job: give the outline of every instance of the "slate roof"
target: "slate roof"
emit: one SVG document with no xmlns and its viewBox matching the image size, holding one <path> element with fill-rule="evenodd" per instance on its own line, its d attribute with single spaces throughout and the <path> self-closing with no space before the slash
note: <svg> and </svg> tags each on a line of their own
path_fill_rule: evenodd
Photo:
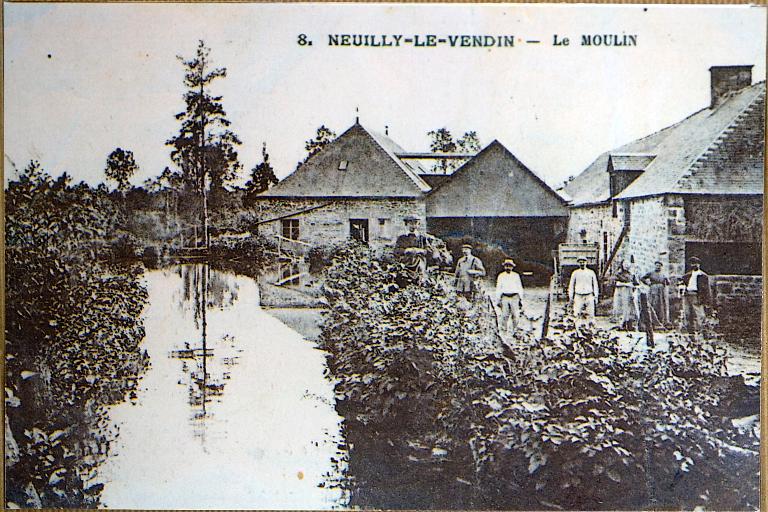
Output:
<svg viewBox="0 0 768 512">
<path fill-rule="evenodd" d="M 763 159 L 765 82 L 760 82 L 736 92 L 714 108 L 704 108 L 679 122 L 650 135 L 600 155 L 591 165 L 565 187 L 565 192 L 572 197 L 574 206 L 602 203 L 609 200 L 609 175 L 606 171 L 610 155 L 636 154 L 655 155 L 642 174 L 616 197 L 625 199 L 671 193 L 692 194 L 763 194 Z M 738 127 L 748 119 L 753 122 L 756 115 L 760 115 L 759 133 L 747 136 L 759 141 L 759 147 L 753 147 L 748 154 L 733 148 L 743 142 L 745 132 Z"/>
<path fill-rule="evenodd" d="M 387 137 L 367 130 L 360 124 L 356 123 L 312 157 L 295 171 L 270 189 L 262 193 L 258 197 L 300 198 L 358 197 L 407 198 L 421 197 L 432 188 L 417 175 L 419 168 L 415 169 L 394 155 L 404 150 Z M 339 170 L 341 162 L 347 162 L 345 170 Z"/>
<path fill-rule="evenodd" d="M 452 174 L 425 173 L 418 174 L 430 187 L 435 188 L 451 178 Z"/>
<path fill-rule="evenodd" d="M 442 217 L 530 217 L 567 216 L 566 202 L 542 180 L 522 163 L 505 147 L 497 141 L 493 141 L 475 156 L 460 167 L 446 180 L 434 188 L 427 197 L 427 216 Z"/>
</svg>

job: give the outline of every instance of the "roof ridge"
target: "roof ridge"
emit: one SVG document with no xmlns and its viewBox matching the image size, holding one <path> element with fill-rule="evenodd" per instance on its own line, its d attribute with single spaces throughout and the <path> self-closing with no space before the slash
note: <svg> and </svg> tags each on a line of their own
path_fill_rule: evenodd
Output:
<svg viewBox="0 0 768 512">
<path fill-rule="evenodd" d="M 453 180 L 455 176 L 466 173 L 466 169 L 470 167 L 482 155 L 494 147 L 499 147 L 503 153 L 511 157 L 513 161 L 517 163 L 522 170 L 532 176 L 535 181 L 544 188 L 546 192 L 552 195 L 563 204 L 567 204 L 569 202 L 559 194 L 536 173 L 532 170 L 510 151 L 506 146 L 496 139 L 483 148 L 448 176 L 448 178 L 434 188 L 431 193 L 445 186 Z"/>
<path fill-rule="evenodd" d="M 495 139 L 479 151 L 472 157 L 468 159 L 457 168 L 453 172 L 448 175 L 451 178 L 445 180 L 441 183 L 434 187 L 429 193 L 432 193 L 446 185 L 448 182 L 452 181 L 453 177 L 458 174 L 471 164 L 482 154 L 491 147 L 495 145 L 499 145 L 503 147 L 498 141 Z"/>
<path fill-rule="evenodd" d="M 765 96 L 765 89 L 755 88 L 756 92 L 754 96 L 713 139 L 711 143 L 694 159 L 690 163 L 675 184 L 675 186 L 680 186 L 684 180 L 686 180 L 693 175 L 695 171 L 699 170 L 707 160 L 723 142 L 731 132 L 732 133 L 745 118 L 745 114 L 751 111 L 753 106 Z"/>
<path fill-rule="evenodd" d="M 360 128 L 373 140 L 375 144 L 381 148 L 390 158 L 413 182 L 417 186 L 421 192 L 425 193 L 429 192 L 433 189 L 409 167 L 404 163 L 388 148 L 379 140 L 379 137 L 389 137 L 377 133 L 364 127 L 362 124 L 359 124 Z M 389 139 L 391 142 L 399 147 L 399 145 L 391 139 Z"/>
</svg>

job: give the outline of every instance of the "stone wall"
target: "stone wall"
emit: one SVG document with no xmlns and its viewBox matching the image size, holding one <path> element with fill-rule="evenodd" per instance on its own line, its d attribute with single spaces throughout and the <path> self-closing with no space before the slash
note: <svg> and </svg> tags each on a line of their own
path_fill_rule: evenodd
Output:
<svg viewBox="0 0 768 512">
<path fill-rule="evenodd" d="M 262 219 L 277 219 L 286 215 L 297 214 L 289 218 L 299 219 L 299 239 L 314 246 L 326 245 L 341 242 L 350 238 L 350 219 L 368 219 L 369 227 L 369 241 L 372 246 L 380 246 L 394 243 L 398 235 L 406 232 L 404 221 L 405 216 L 415 216 L 421 219 L 422 230 L 426 224 L 425 207 L 423 199 L 370 199 L 304 198 L 268 199 L 260 199 L 257 208 Z M 259 233 L 269 237 L 282 234 L 282 224 L 281 219 L 259 224 Z"/>
<path fill-rule="evenodd" d="M 762 291 L 763 281 L 762 276 L 740 275 L 716 275 L 711 277 L 712 282 L 711 286 L 715 303 L 718 307 L 723 306 L 736 308 L 746 306 L 760 306 L 762 302 Z"/>
<path fill-rule="evenodd" d="M 687 219 L 686 236 L 688 241 L 747 242 L 756 242 L 761 241 L 763 212 L 762 196 L 746 196 L 687 196 L 685 200 L 685 215 Z"/>
<path fill-rule="evenodd" d="M 653 197 L 634 200 L 630 203 L 630 229 L 616 258 L 617 261 L 634 259 L 636 272 L 641 275 L 654 269 L 654 261 L 661 261 L 666 271 L 672 275 L 680 275 L 677 255 L 670 255 L 668 240 L 670 225 L 677 221 L 676 210 L 669 210 L 665 197 Z"/>
<path fill-rule="evenodd" d="M 754 343 L 760 343 L 760 338 L 762 303 L 762 291 L 763 281 L 762 276 L 734 275 L 717 275 L 712 277 L 712 289 L 720 325 L 720 331 L 732 341 L 744 341 Z"/>
<path fill-rule="evenodd" d="M 616 217 L 613 216 L 612 207 L 609 203 L 599 205 L 575 207 L 570 209 L 566 239 L 566 243 L 598 243 L 601 261 L 606 262 L 621 232 L 623 225 L 623 210 L 619 209 Z"/>
</svg>

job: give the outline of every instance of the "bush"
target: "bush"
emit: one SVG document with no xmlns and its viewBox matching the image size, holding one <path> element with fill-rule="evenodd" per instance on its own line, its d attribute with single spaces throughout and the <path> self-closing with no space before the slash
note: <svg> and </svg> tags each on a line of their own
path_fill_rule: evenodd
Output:
<svg viewBox="0 0 768 512">
<path fill-rule="evenodd" d="M 97 507 L 100 487 L 92 485 L 96 467 L 105 457 L 113 434 L 108 427 L 106 407 L 120 401 L 134 388 L 148 361 L 139 348 L 144 332 L 140 316 L 147 297 L 139 281 L 139 267 L 109 266 L 96 258 L 107 250 L 107 241 L 114 236 L 118 217 L 105 191 L 82 185 L 71 186 L 66 176 L 54 180 L 33 162 L 17 180 L 9 183 L 6 193 L 6 364 L 7 435 L 19 445 L 18 460 L 7 468 L 6 499 L 20 506 L 47 507 Z"/>
<path fill-rule="evenodd" d="M 364 246 L 349 246 L 335 255 L 326 273 L 325 293 L 328 307 L 322 328 L 321 347 L 328 351 L 328 368 L 335 379 L 340 412 L 344 417 L 350 450 L 349 471 L 356 471 L 351 490 L 353 506 L 388 508 L 423 506 L 451 509 L 461 502 L 463 508 L 620 508 L 696 506 L 710 490 L 712 499 L 724 490 L 712 486 L 727 474 L 721 448 L 756 441 L 739 437 L 719 411 L 723 401 L 724 353 L 711 342 L 673 335 L 668 352 L 622 352 L 615 332 L 577 329 L 563 319 L 553 322 L 550 339 L 537 340 L 522 333 L 515 351 L 502 352 L 495 327 L 494 311 L 484 298 L 472 304 L 457 300 L 452 288 L 431 277 L 422 286 L 410 284 L 399 262 L 380 260 Z M 730 494 L 717 504 L 726 508 L 756 506 L 755 481 L 733 482 L 743 492 Z M 428 502 L 401 501 L 406 498 L 418 500 L 428 494 Z M 379 491 L 392 487 L 389 497 Z"/>
<path fill-rule="evenodd" d="M 140 248 L 141 244 L 137 238 L 131 233 L 122 233 L 113 240 L 110 245 L 110 258 L 115 260 L 126 259 L 135 259 L 141 255 Z"/>
</svg>

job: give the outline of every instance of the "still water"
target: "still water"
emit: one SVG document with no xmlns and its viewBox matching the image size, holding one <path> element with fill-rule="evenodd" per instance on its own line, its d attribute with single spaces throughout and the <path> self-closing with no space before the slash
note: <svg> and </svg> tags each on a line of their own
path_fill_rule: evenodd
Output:
<svg viewBox="0 0 768 512">
<path fill-rule="evenodd" d="M 345 506 L 341 491 L 326 484 L 339 471 L 331 459 L 338 459 L 341 419 L 335 411 L 332 385 L 324 376 L 324 356 L 313 344 L 260 308 L 258 284 L 251 278 L 212 270 L 205 264 L 190 264 L 146 273 L 150 303 L 144 311 L 146 334 L 143 346 L 150 355 L 151 366 L 141 381 L 136 398 L 110 409 L 110 419 L 120 430 L 109 459 L 102 467 L 103 503 L 109 508 L 215 508 L 322 509 Z"/>
</svg>

